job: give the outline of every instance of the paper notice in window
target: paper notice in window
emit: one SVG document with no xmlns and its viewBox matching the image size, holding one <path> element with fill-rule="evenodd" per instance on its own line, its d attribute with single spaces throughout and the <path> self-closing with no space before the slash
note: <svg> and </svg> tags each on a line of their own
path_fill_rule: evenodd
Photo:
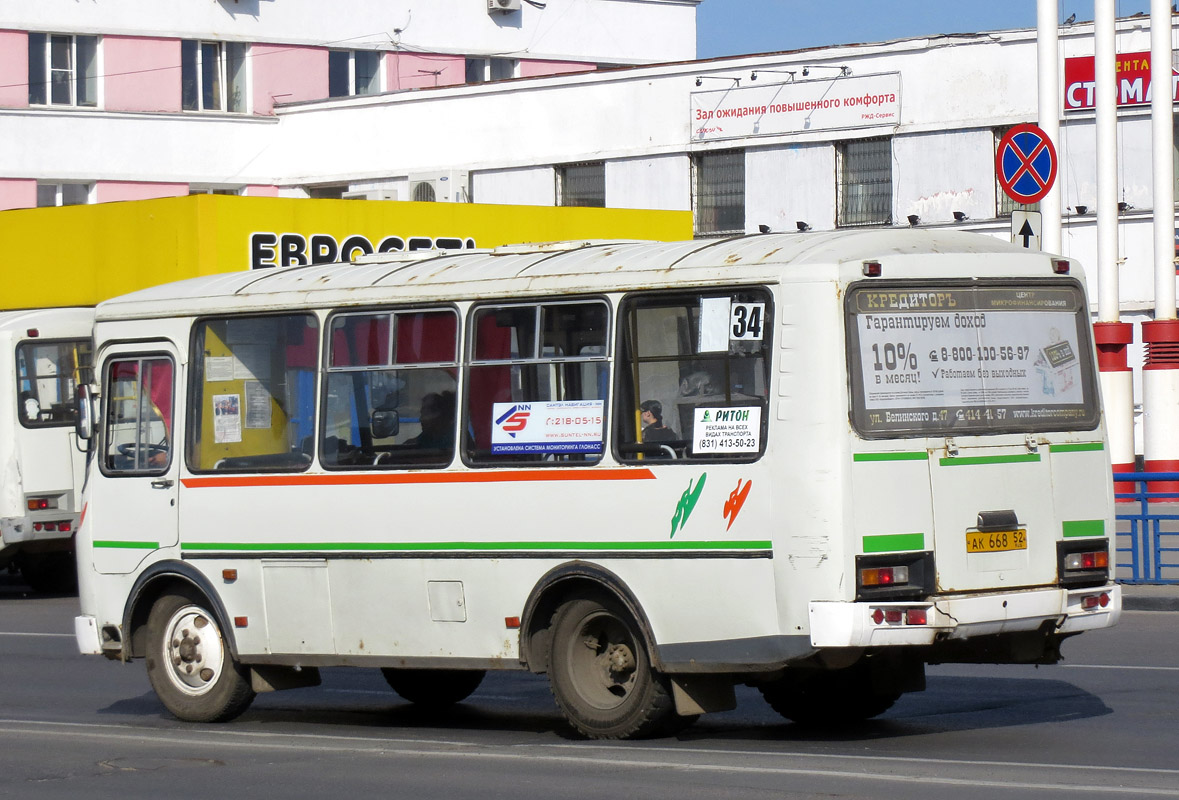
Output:
<svg viewBox="0 0 1179 800">
<path fill-rule="evenodd" d="M 233 443 L 242 441 L 241 402 L 240 395 L 233 394 L 213 395 L 214 443 Z"/>
<path fill-rule="evenodd" d="M 715 298 L 702 298 L 700 309 L 700 333 L 699 352 L 728 352 L 729 341 L 730 297 L 717 297 Z"/>
<path fill-rule="evenodd" d="M 257 381 L 246 381 L 244 385 L 245 389 L 245 398 L 246 412 L 245 427 L 249 429 L 271 429 L 271 399 L 263 384 Z"/>
<path fill-rule="evenodd" d="M 205 378 L 206 382 L 221 382 L 232 381 L 234 377 L 234 357 L 209 357 L 205 359 Z"/>
</svg>

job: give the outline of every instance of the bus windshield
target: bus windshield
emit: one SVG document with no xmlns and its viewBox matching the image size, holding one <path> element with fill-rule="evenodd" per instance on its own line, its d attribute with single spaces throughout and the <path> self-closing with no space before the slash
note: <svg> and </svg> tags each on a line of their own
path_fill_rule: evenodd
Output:
<svg viewBox="0 0 1179 800">
<path fill-rule="evenodd" d="M 1090 430 L 1098 427 L 1099 409 L 1092 364 L 1088 313 L 1080 286 L 1074 282 L 991 283 L 974 280 L 968 285 L 961 282 L 857 285 L 849 291 L 846 306 L 853 425 L 865 439 L 909 435 L 943 435 Z"/>
</svg>

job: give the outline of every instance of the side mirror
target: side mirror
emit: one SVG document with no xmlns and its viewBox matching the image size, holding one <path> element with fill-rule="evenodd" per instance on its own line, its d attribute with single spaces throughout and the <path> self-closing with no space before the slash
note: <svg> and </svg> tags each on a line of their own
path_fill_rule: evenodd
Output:
<svg viewBox="0 0 1179 800">
<path fill-rule="evenodd" d="M 372 434 L 375 439 L 383 439 L 392 437 L 398 434 L 400 425 L 399 414 L 398 410 L 382 410 L 373 412 L 371 420 L 371 430 Z"/>
<path fill-rule="evenodd" d="M 95 429 L 97 392 L 93 386 L 86 384 L 82 384 L 77 387 L 77 412 L 75 420 L 75 428 L 78 438 L 84 441 L 90 441 L 94 435 Z"/>
</svg>

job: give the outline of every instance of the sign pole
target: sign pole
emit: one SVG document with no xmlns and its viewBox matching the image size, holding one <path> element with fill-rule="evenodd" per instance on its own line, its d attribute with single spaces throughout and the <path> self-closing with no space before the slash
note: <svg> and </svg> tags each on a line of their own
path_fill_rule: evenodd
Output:
<svg viewBox="0 0 1179 800">
<path fill-rule="evenodd" d="M 1054 145 L 1059 142 L 1059 119 L 1061 106 L 1059 94 L 1059 51 L 1058 40 L 1059 0 L 1037 0 L 1038 104 L 1038 125 Z M 1053 253 L 1062 252 L 1061 211 L 1061 192 L 1055 184 L 1039 203 L 1042 216 L 1041 245 L 1043 250 Z"/>
</svg>

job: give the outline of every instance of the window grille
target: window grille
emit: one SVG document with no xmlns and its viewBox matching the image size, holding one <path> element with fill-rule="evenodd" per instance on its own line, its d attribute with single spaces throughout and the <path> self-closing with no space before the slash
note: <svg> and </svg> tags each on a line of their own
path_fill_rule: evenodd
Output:
<svg viewBox="0 0 1179 800">
<path fill-rule="evenodd" d="M 1028 204 L 1021 204 L 1009 197 L 1003 189 L 996 175 L 996 218 L 1010 218 L 1014 210 L 1033 211 L 1039 211 L 1040 203 Z M 997 155 L 999 143 L 1013 125 L 994 129 L 994 155 Z"/>
<path fill-rule="evenodd" d="M 605 207 L 605 162 L 583 162 L 564 165 L 557 168 L 558 205 L 576 207 Z"/>
<path fill-rule="evenodd" d="M 891 137 L 875 137 L 844 142 L 837 145 L 838 203 L 837 226 L 889 225 L 892 220 L 892 170 Z"/>
<path fill-rule="evenodd" d="M 693 157 L 693 203 L 695 215 L 695 235 L 699 237 L 732 233 L 743 233 L 745 225 L 745 150 L 699 153 Z"/>
</svg>

